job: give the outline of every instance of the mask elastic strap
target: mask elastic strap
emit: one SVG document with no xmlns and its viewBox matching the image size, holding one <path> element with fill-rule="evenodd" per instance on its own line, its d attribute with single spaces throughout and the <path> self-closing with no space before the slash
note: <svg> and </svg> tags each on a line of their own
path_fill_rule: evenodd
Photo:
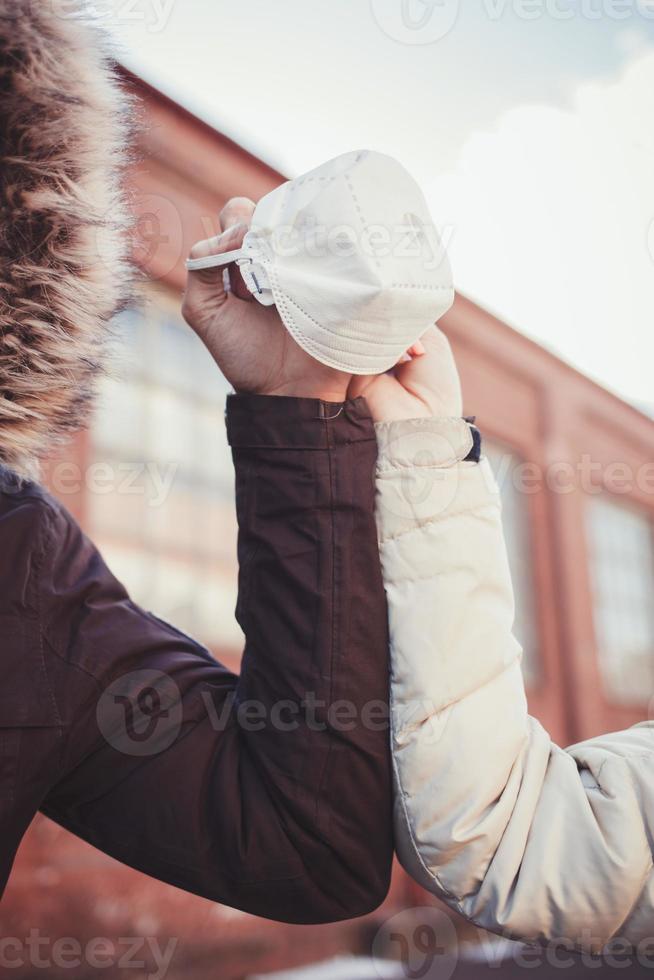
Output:
<svg viewBox="0 0 654 980">
<path fill-rule="evenodd" d="M 195 259 L 188 259 L 186 262 L 186 269 L 190 271 L 198 271 L 230 264 L 241 258 L 246 258 L 244 249 L 239 249 L 227 252 Z"/>
</svg>

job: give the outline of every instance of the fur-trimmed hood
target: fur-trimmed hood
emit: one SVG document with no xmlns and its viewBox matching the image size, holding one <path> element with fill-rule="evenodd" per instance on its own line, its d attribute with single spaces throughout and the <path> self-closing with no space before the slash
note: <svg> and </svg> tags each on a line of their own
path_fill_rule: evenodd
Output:
<svg viewBox="0 0 654 980">
<path fill-rule="evenodd" d="M 131 275 L 128 262 L 127 211 L 121 192 L 124 149 L 128 135 L 128 102 L 118 86 L 105 37 L 82 15 L 84 2 L 60 4 L 42 0 L 0 0 L 0 462 L 23 474 L 33 471 L 35 461 L 85 420 L 111 316 L 124 307 L 131 294 Z"/>
</svg>

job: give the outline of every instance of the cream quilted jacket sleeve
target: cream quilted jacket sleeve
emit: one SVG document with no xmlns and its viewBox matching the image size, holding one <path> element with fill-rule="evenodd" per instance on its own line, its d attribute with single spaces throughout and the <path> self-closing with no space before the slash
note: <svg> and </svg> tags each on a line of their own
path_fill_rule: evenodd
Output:
<svg viewBox="0 0 654 980">
<path fill-rule="evenodd" d="M 583 949 L 599 949 L 615 935 L 634 944 L 654 936 L 654 879 L 652 873 L 652 843 L 654 836 L 654 729 L 649 723 L 560 749 L 536 720 L 528 715 L 520 664 L 521 651 L 512 634 L 514 603 L 503 535 L 498 491 L 488 463 L 463 462 L 473 443 L 470 428 L 464 420 L 426 419 L 378 425 L 377 507 L 381 557 L 389 607 L 392 668 L 392 705 L 396 846 L 402 864 L 415 879 L 479 926 L 527 941 L 564 940 Z"/>
</svg>

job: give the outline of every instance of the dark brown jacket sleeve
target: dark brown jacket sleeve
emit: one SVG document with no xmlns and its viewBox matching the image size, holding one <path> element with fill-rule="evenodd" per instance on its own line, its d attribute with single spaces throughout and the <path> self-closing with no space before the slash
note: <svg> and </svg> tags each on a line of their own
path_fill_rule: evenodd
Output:
<svg viewBox="0 0 654 980">
<path fill-rule="evenodd" d="M 228 433 L 235 460 L 240 572 L 237 615 L 247 638 L 242 670 L 238 678 L 214 661 L 198 643 L 134 605 L 67 513 L 53 503 L 48 510 L 42 578 L 42 633 L 57 704 L 65 728 L 60 777 L 41 808 L 54 820 L 121 861 L 195 893 L 267 917 L 299 923 L 329 921 L 363 914 L 378 906 L 387 892 L 392 854 L 386 609 L 378 556 L 374 515 L 375 433 L 362 399 L 335 406 L 314 400 L 234 395 L 228 404 Z"/>
</svg>

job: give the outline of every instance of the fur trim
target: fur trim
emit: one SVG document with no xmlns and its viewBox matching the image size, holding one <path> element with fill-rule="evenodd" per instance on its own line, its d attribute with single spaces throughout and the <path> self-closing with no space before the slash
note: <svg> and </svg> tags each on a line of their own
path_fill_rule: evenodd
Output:
<svg viewBox="0 0 654 980">
<path fill-rule="evenodd" d="M 108 322 L 131 299 L 131 272 L 128 262 L 128 214 L 121 191 L 125 147 L 128 140 L 129 102 L 119 88 L 103 34 L 83 16 L 84 3 L 65 2 L 65 14 L 57 10 L 63 5 L 45 0 L 0 0 L 0 462 L 27 475 L 38 459 L 85 421 L 102 357 Z"/>
</svg>

